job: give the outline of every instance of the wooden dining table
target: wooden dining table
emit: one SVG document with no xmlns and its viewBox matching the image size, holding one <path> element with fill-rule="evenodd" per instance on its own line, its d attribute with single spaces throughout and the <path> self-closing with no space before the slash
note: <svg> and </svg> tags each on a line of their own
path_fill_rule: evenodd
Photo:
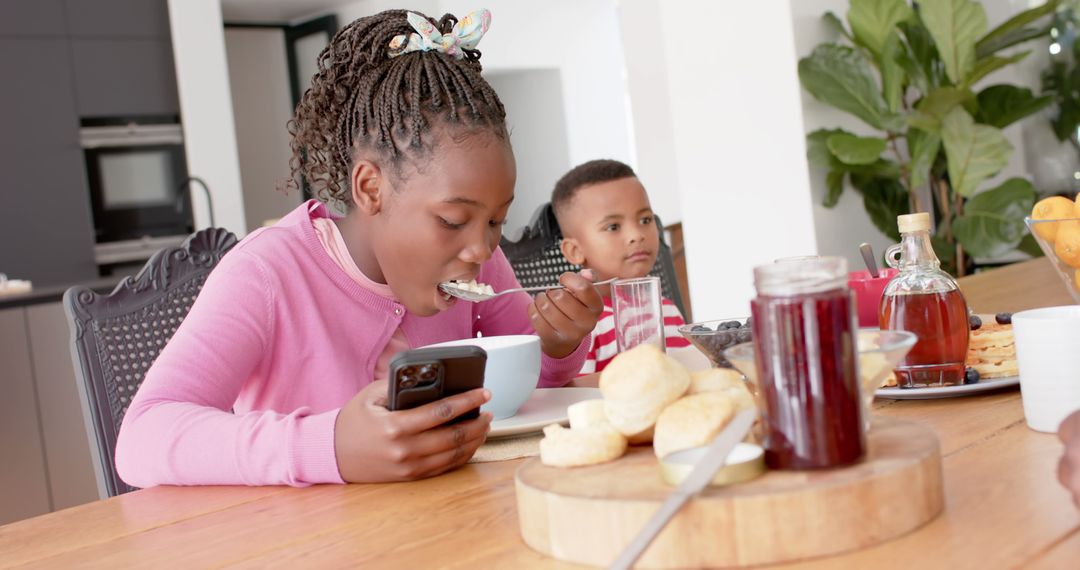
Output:
<svg viewBox="0 0 1080 570">
<path fill-rule="evenodd" d="M 524 459 L 499 462 L 472 464 L 434 479 L 392 484 L 323 485 L 304 488 L 270 487 L 156 487 L 52 513 L 0 527 L 0 567 L 59 568 L 81 567 L 194 567 L 521 568 L 560 568 L 576 566 L 548 558 L 528 548 L 520 539 L 513 475 Z M 976 396 L 928 400 L 880 400 L 874 405 L 879 415 L 922 422 L 935 430 L 941 442 L 946 503 L 943 514 L 907 535 L 862 550 L 780 566 L 784 568 L 1080 568 L 1080 512 L 1055 477 L 1062 446 L 1055 435 L 1032 431 L 1025 425 L 1019 390 L 1014 388 Z M 993 313 L 1073 302 L 1046 259 L 1020 263 L 960 280 L 970 306 L 978 312 Z"/>
</svg>

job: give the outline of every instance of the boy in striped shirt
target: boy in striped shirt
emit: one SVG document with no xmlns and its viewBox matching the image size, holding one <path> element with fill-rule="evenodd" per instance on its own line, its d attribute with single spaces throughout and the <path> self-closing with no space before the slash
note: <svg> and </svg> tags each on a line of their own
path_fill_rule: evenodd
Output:
<svg viewBox="0 0 1080 570">
<path fill-rule="evenodd" d="M 631 167 L 616 160 L 593 160 L 573 168 L 556 183 L 551 202 L 563 234 L 561 249 L 567 260 L 592 270 L 596 281 L 614 278 L 634 278 L 648 275 L 655 263 L 659 248 L 659 232 L 646 191 Z M 617 353 L 609 285 L 599 288 L 604 298 L 604 309 L 593 332 L 592 345 L 580 374 L 600 372 Z M 662 301 L 665 326 L 665 342 L 669 353 L 674 349 L 693 350 L 687 341 L 678 334 L 677 327 L 685 323 L 676 305 L 665 297 Z"/>
</svg>

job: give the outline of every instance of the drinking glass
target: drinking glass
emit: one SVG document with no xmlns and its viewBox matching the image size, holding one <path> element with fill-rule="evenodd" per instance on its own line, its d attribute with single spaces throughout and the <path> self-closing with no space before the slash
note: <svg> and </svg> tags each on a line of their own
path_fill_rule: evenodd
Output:
<svg viewBox="0 0 1080 570">
<path fill-rule="evenodd" d="M 661 350 L 665 351 L 664 321 L 660 281 L 658 277 L 644 277 L 614 281 L 611 286 L 611 293 L 617 349 L 620 353 L 642 344 L 652 344 Z"/>
</svg>

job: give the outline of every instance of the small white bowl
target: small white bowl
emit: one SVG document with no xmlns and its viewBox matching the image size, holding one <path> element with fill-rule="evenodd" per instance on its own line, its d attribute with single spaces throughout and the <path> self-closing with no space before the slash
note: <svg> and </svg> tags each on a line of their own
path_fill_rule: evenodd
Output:
<svg viewBox="0 0 1080 570">
<path fill-rule="evenodd" d="M 487 354 L 484 385 L 492 394 L 492 399 L 480 409 L 492 412 L 494 420 L 506 419 L 515 415 L 520 407 L 529 399 L 535 389 L 539 379 L 541 356 L 539 337 L 532 335 L 508 335 L 462 339 L 435 344 L 429 346 L 477 346 L 485 350 Z"/>
</svg>

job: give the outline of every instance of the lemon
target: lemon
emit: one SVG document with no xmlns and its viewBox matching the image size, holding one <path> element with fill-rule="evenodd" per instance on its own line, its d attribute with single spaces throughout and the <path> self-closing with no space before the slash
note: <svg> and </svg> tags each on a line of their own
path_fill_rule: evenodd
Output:
<svg viewBox="0 0 1080 570">
<path fill-rule="evenodd" d="M 1052 196 L 1039 201 L 1034 205 L 1031 217 L 1035 220 L 1052 220 L 1073 218 L 1078 207 L 1073 201 L 1061 196 Z M 1033 225 L 1033 229 L 1039 236 L 1050 244 L 1054 244 L 1057 236 L 1060 223 L 1047 222 Z"/>
<path fill-rule="evenodd" d="M 1055 253 L 1061 261 L 1074 268 L 1080 268 L 1080 221 L 1074 220 L 1067 220 L 1059 223 L 1058 226 L 1054 249 Z"/>
</svg>

